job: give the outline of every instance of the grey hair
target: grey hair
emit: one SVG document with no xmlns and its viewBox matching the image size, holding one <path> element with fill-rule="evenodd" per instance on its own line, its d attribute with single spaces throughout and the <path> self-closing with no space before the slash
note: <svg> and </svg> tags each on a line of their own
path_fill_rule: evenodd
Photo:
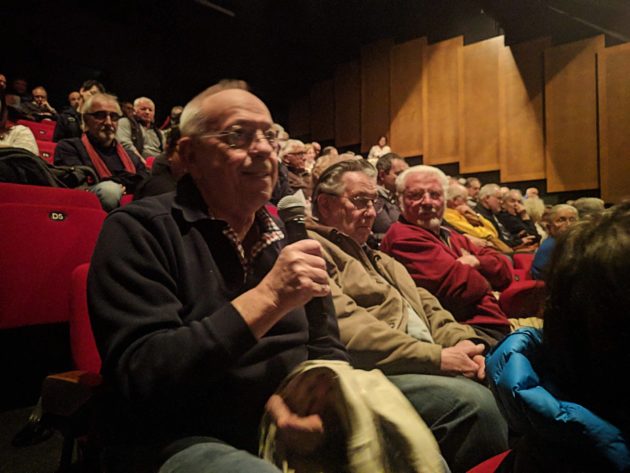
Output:
<svg viewBox="0 0 630 473">
<path fill-rule="evenodd" d="M 206 121 L 207 117 L 203 114 L 202 107 L 203 101 L 210 96 L 225 90 L 238 89 L 248 91 L 250 90 L 248 85 L 245 81 L 229 79 L 224 79 L 216 84 L 204 90 L 188 102 L 184 108 L 180 120 L 180 129 L 182 136 L 192 136 L 201 134 L 206 131 Z"/>
<path fill-rule="evenodd" d="M 402 194 L 405 188 L 406 182 L 409 176 L 416 174 L 423 174 L 430 175 L 436 178 L 441 185 L 445 196 L 448 189 L 449 182 L 448 178 L 444 172 L 438 168 L 426 165 L 417 165 L 409 168 L 401 173 L 396 179 L 395 184 L 397 193 Z"/>
<path fill-rule="evenodd" d="M 103 93 L 98 93 L 88 97 L 88 98 L 83 105 L 82 110 L 82 116 L 83 124 L 85 124 L 85 114 L 92 112 L 92 106 L 95 100 L 97 100 L 109 103 L 115 104 L 118 114 L 122 116 L 122 111 L 119 103 L 117 97 L 111 94 Z"/>
<path fill-rule="evenodd" d="M 591 217 L 600 213 L 605 209 L 605 204 L 603 200 L 598 198 L 592 197 L 582 197 L 574 201 L 573 205 L 578 211 L 580 219 L 587 218 Z"/>
<path fill-rule="evenodd" d="M 541 221 L 545 211 L 545 205 L 541 198 L 529 198 L 524 201 L 524 206 L 528 214 L 535 223 L 537 223 Z"/>
<path fill-rule="evenodd" d="M 579 216 L 579 212 L 577 208 L 571 205 L 567 204 L 557 204 L 552 207 L 549 213 L 548 219 L 553 219 L 559 211 L 568 210 L 574 212 L 576 216 Z"/>
<path fill-rule="evenodd" d="M 290 139 L 286 141 L 283 147 L 280 151 L 279 156 L 280 161 L 288 154 L 295 152 L 296 149 L 300 148 L 304 150 L 305 149 L 305 145 L 302 141 L 294 139 Z"/>
<path fill-rule="evenodd" d="M 465 186 L 468 188 L 472 186 L 474 182 L 479 182 L 477 183 L 481 184 L 480 180 L 476 177 L 469 177 L 467 178 L 466 179 Z"/>
<path fill-rule="evenodd" d="M 448 188 L 446 194 L 447 201 L 451 202 L 457 198 L 460 197 L 467 199 L 468 195 L 468 191 L 467 191 L 466 187 L 458 183 L 451 183 Z"/>
<path fill-rule="evenodd" d="M 155 106 L 154 101 L 147 97 L 139 97 L 135 99 L 133 103 L 134 108 L 136 108 L 142 101 L 146 101 L 149 102 L 155 109 Z"/>
<path fill-rule="evenodd" d="M 317 197 L 321 194 L 341 195 L 346 190 L 342 180 L 343 175 L 349 172 L 359 172 L 363 173 L 369 177 L 375 179 L 377 173 L 375 168 L 367 160 L 361 159 L 346 159 L 332 165 L 323 171 L 319 177 L 317 184 L 313 190 L 312 201 L 312 215 L 319 217 L 317 202 Z"/>
<path fill-rule="evenodd" d="M 500 190 L 500 186 L 499 185 L 494 183 L 490 183 L 485 185 L 481 187 L 478 195 L 478 199 L 481 200 L 485 199 L 485 198 L 493 195 L 497 193 L 496 192 Z"/>
<path fill-rule="evenodd" d="M 400 160 L 404 161 L 404 159 L 399 155 L 395 153 L 387 153 L 378 158 L 376 164 L 376 168 L 378 172 L 382 172 L 387 173 L 390 171 L 394 160 Z"/>
</svg>

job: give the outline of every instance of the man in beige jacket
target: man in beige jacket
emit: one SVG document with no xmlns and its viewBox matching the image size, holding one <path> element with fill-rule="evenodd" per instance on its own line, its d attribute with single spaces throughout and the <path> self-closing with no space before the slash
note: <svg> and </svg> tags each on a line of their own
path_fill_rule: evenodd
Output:
<svg viewBox="0 0 630 473">
<path fill-rule="evenodd" d="M 318 220 L 308 225 L 310 236 L 322 244 L 342 340 L 350 352 L 354 366 L 365 369 L 379 368 L 401 389 L 434 433 L 444 456 L 453 471 L 465 471 L 482 460 L 507 449 L 507 427 L 489 390 L 473 380 L 482 381 L 485 377 L 484 346 L 471 327 L 458 323 L 428 291 L 417 287 L 403 266 L 383 253 L 371 250 L 365 245 L 379 206 L 374 168 L 363 160 L 349 160 L 333 165 L 322 174 L 313 194 L 313 214 Z"/>
</svg>

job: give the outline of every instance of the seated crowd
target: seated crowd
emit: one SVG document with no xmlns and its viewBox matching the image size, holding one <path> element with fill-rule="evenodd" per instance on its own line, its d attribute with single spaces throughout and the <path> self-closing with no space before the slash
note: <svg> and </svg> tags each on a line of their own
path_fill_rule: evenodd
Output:
<svg viewBox="0 0 630 473">
<path fill-rule="evenodd" d="M 92 166 L 100 181 L 87 187 L 110 213 L 105 222 L 92 259 L 88 281 L 88 303 L 93 330 L 103 363 L 102 375 L 111 388 L 105 401 L 104 462 L 110 471 L 198 472 L 281 471 L 257 457 L 257 429 L 263 413 L 272 417 L 285 447 L 306 456 L 321 453 L 328 432 L 334 430 L 323 404 L 302 408 L 274 393 L 284 378 L 303 361 L 323 359 L 348 362 L 357 369 L 379 369 L 404 395 L 434 435 L 446 465 L 442 471 L 465 472 L 486 459 L 513 448 L 512 471 L 519 471 L 517 459 L 531 450 L 516 447 L 522 439 L 533 449 L 538 439 L 513 425 L 506 402 L 495 377 L 496 354 L 520 333 L 528 333 L 539 345 L 543 321 L 534 314 L 525 324 L 511 319 L 500 306 L 501 292 L 513 284 L 513 259 L 517 253 L 532 253 L 531 277 L 551 280 L 555 291 L 572 291 L 559 272 L 572 272 L 576 285 L 599 256 L 578 258 L 583 274 L 565 262 L 581 252 L 580 242 L 593 240 L 598 224 L 628 243 L 627 206 L 604 212 L 602 200 L 588 199 L 547 207 L 536 188 L 510 189 L 472 177 L 450 177 L 434 166 L 411 166 L 390 148 L 384 135 L 368 158 L 294 139 L 272 119 L 268 108 L 240 81 L 224 81 L 204 91 L 170 115 L 167 131 L 156 126 L 154 101 L 144 96 L 133 101 L 133 112 L 123 113 L 120 103 L 98 81 L 88 81 L 68 96 L 69 105 L 58 113 L 48 102 L 45 88 L 37 86 L 29 97 L 26 86 L 13 80 L 11 94 L 4 94 L 0 130 L 0 146 L 20 146 L 18 118 L 35 121 L 56 120 L 54 164 Z M 572 371 L 562 374 L 561 347 L 569 346 L 602 385 L 603 373 L 596 374 L 595 362 L 608 359 L 604 349 L 592 359 L 577 347 L 589 334 L 574 342 L 561 332 L 569 329 L 567 294 L 554 293 L 543 316 L 553 318 L 553 332 L 541 338 L 551 377 L 559 380 L 558 391 L 614 424 L 619 414 L 621 433 L 627 434 L 627 408 L 578 386 L 578 361 L 566 360 Z M 306 208 L 306 239 L 289 244 L 275 210 L 287 196 L 297 196 Z M 612 454 L 593 459 L 592 472 L 610 463 L 630 469 L 630 459 Z M 312 317 L 310 301 L 321 298 L 316 319 Z M 594 314 L 585 312 L 575 324 L 589 324 Z M 123 194 L 133 194 L 134 203 L 120 207 Z M 613 346 L 611 356 L 628 357 Z M 596 275 L 617 276 L 598 267 Z M 603 342 L 604 335 L 597 333 L 593 342 Z"/>
</svg>

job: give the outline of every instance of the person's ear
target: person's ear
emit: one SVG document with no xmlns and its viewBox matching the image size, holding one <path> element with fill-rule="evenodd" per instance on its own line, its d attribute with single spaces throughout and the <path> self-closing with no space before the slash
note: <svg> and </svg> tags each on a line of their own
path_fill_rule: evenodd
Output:
<svg viewBox="0 0 630 473">
<path fill-rule="evenodd" d="M 320 220 L 324 223 L 329 220 L 332 213 L 332 205 L 334 205 L 333 201 L 334 197 L 328 194 L 322 194 L 317 195 L 317 209 L 319 216 Z"/>
<path fill-rule="evenodd" d="M 193 169 L 195 169 L 196 159 L 196 154 L 194 148 L 193 138 L 187 136 L 179 139 L 177 147 L 179 157 L 181 164 L 185 170 L 193 174 Z"/>
</svg>

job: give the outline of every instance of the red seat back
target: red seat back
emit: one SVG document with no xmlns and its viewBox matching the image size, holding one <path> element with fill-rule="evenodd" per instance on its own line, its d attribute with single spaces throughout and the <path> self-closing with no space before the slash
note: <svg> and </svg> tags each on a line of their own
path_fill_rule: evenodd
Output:
<svg viewBox="0 0 630 473">
<path fill-rule="evenodd" d="M 546 294 L 544 281 L 534 280 L 524 280 L 514 282 L 500 294 L 499 300 L 499 304 L 504 313 L 511 318 L 542 317 L 543 308 Z"/>
<path fill-rule="evenodd" d="M 36 204 L 43 203 L 66 206 L 92 208 L 92 209 L 103 210 L 99 200 L 95 194 L 81 190 L 49 187 L 10 183 L 0 183 L 0 203 L 10 203 Z"/>
<path fill-rule="evenodd" d="M 470 469 L 467 473 L 494 473 L 499 467 L 505 458 L 509 454 L 511 450 L 508 450 L 504 452 L 497 455 Z"/>
<path fill-rule="evenodd" d="M 0 238 L 0 329 L 21 327 L 67 321 L 70 313 L 70 292 L 72 271 L 79 265 L 90 260 L 101 227 L 106 214 L 103 210 L 51 203 L 40 204 L 0 203 L 0 220 L 2 227 Z"/>
<path fill-rule="evenodd" d="M 50 164 L 53 164 L 54 160 L 54 153 L 57 143 L 50 141 L 45 141 L 37 140 L 37 144 L 39 151 L 39 156 L 43 159 Z"/>
<path fill-rule="evenodd" d="M 101 367 L 101 361 L 93 334 L 89 317 L 87 301 L 87 277 L 90 264 L 86 263 L 79 266 L 72 272 L 72 291 L 70 319 L 70 341 L 72 356 L 76 369 L 98 373 Z"/>
<path fill-rule="evenodd" d="M 53 137 L 55 126 L 55 121 L 48 121 L 38 122 L 27 120 L 18 120 L 18 124 L 29 127 L 32 132 L 36 140 L 41 141 L 53 141 Z"/>
<path fill-rule="evenodd" d="M 517 253 L 513 254 L 514 268 L 519 269 L 525 270 L 527 274 L 530 274 L 531 267 L 534 259 L 535 254 L 530 252 L 531 253 Z"/>
</svg>

